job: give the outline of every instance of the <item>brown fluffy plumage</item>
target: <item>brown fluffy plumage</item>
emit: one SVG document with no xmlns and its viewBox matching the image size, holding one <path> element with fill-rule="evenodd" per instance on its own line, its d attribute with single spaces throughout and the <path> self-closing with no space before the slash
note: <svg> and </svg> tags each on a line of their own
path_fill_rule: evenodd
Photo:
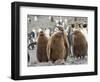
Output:
<svg viewBox="0 0 100 82">
<path fill-rule="evenodd" d="M 47 53 L 49 60 L 55 62 L 57 60 L 66 58 L 65 57 L 65 50 L 66 52 L 65 48 L 64 37 L 63 32 L 59 31 L 55 33 L 51 36 L 51 37 L 48 42 L 47 49 Z"/>
<path fill-rule="evenodd" d="M 48 39 L 43 32 L 44 31 L 41 31 L 38 36 L 37 45 L 37 58 L 39 62 L 47 62 L 48 60 L 46 50 L 47 45 L 48 41 Z"/>
<path fill-rule="evenodd" d="M 61 32 L 62 30 L 64 40 L 65 50 L 65 58 L 64 59 L 66 60 L 69 54 L 69 43 L 67 35 L 64 31 L 63 27 L 58 26 L 58 28 Z"/>
<path fill-rule="evenodd" d="M 87 43 L 85 36 L 79 31 L 77 30 L 75 30 L 72 35 L 73 41 L 73 45 L 72 43 L 73 47 L 73 55 L 78 58 L 79 57 L 84 57 L 87 53 L 88 46 Z"/>
</svg>

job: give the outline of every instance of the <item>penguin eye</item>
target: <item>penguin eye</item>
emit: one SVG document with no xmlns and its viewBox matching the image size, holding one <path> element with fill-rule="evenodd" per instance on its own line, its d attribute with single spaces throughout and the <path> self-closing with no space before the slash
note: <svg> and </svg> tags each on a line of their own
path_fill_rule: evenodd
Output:
<svg viewBox="0 0 100 82">
<path fill-rule="evenodd" d="M 86 28 L 87 26 L 87 24 L 83 24 L 83 28 Z"/>
</svg>

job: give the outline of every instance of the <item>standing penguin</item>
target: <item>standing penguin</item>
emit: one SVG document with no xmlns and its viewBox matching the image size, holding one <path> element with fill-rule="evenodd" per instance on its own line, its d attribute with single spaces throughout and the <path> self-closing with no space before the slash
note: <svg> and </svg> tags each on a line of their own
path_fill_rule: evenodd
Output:
<svg viewBox="0 0 100 82">
<path fill-rule="evenodd" d="M 42 31 L 41 30 L 38 36 L 37 43 L 37 58 L 39 62 L 47 62 L 48 61 L 46 49 L 48 41 L 48 38 L 46 37 L 44 32 Z"/>
<path fill-rule="evenodd" d="M 47 55 L 49 60 L 53 62 L 57 61 L 58 60 L 64 60 L 65 56 L 65 48 L 64 39 L 63 32 L 59 31 L 57 32 L 55 32 L 50 38 L 47 45 Z"/>
<path fill-rule="evenodd" d="M 78 57 L 76 58 L 81 57 L 79 58 L 83 57 L 84 59 L 85 55 L 87 55 L 87 51 L 88 47 L 87 41 L 85 37 L 82 33 L 82 32 L 78 30 L 74 30 L 72 34 L 72 41 L 73 53 L 74 57 Z"/>
<path fill-rule="evenodd" d="M 59 26 L 58 28 L 60 32 L 61 31 L 63 34 L 63 36 L 65 48 L 65 57 L 64 60 L 65 58 L 65 62 L 69 54 L 69 43 L 67 35 L 67 33 L 65 32 L 63 27 Z"/>
</svg>

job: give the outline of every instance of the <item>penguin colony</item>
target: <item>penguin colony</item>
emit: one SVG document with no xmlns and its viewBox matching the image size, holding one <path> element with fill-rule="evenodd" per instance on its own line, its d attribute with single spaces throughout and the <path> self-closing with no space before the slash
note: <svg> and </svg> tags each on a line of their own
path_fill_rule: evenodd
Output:
<svg viewBox="0 0 100 82">
<path fill-rule="evenodd" d="M 59 29 L 56 31 L 48 38 L 44 32 L 42 31 L 39 32 L 37 42 L 37 58 L 39 62 L 45 62 L 52 61 L 50 62 L 54 63 L 58 60 L 63 61 L 66 61 L 68 57 L 69 56 L 73 56 L 75 58 L 76 56 L 77 60 L 79 58 L 84 58 L 87 54 L 88 49 L 88 45 L 87 40 L 83 33 L 76 27 L 76 29 L 74 28 L 72 28 L 72 30 L 70 34 L 70 35 L 64 31 L 63 27 L 56 27 Z M 71 42 L 68 41 L 70 41 L 70 40 L 67 38 L 70 37 L 71 39 Z M 70 43 L 72 44 L 70 45 L 69 43 Z M 70 49 L 71 47 L 72 49 L 72 50 Z M 65 62 L 61 63 L 63 64 Z"/>
</svg>

